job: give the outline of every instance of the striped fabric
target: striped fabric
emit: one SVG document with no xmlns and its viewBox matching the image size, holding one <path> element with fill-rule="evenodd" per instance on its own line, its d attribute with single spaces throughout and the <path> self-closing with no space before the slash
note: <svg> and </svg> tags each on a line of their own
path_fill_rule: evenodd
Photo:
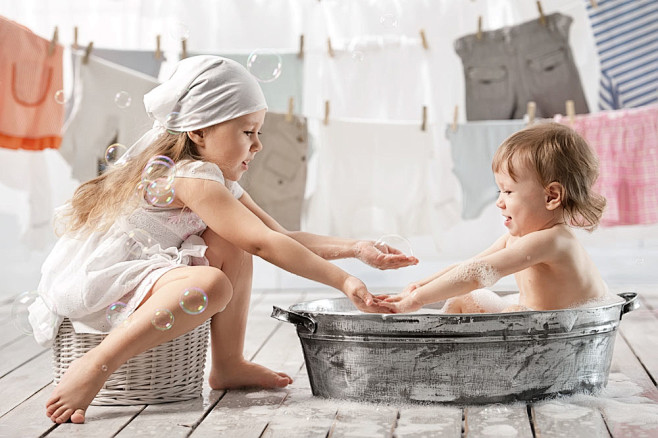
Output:
<svg viewBox="0 0 658 438">
<path fill-rule="evenodd" d="M 592 7 L 590 0 L 585 0 L 595 38 L 601 65 L 601 74 L 599 96 L 599 109 L 603 110 L 638 107 L 658 102 L 658 0 L 600 0 L 597 7 Z"/>
</svg>

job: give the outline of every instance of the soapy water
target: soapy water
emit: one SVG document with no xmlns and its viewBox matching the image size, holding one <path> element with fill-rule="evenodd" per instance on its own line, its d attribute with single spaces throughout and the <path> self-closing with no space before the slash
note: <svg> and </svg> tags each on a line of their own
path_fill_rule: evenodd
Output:
<svg viewBox="0 0 658 438">
<path fill-rule="evenodd" d="M 478 282 L 481 287 L 488 287 L 492 286 L 501 278 L 501 274 L 490 265 L 480 260 L 472 259 L 459 264 L 448 273 L 448 280 L 454 283 L 465 281 L 474 280 Z"/>
</svg>

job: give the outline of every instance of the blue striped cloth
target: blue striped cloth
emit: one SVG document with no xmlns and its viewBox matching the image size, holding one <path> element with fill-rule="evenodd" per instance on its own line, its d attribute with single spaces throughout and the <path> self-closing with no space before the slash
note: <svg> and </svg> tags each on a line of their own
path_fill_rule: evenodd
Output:
<svg viewBox="0 0 658 438">
<path fill-rule="evenodd" d="M 599 109 L 604 110 L 638 107 L 658 102 L 658 0 L 600 0 L 597 7 L 592 7 L 590 0 L 585 0 L 595 38 L 601 65 L 601 74 L 599 94 Z"/>
</svg>

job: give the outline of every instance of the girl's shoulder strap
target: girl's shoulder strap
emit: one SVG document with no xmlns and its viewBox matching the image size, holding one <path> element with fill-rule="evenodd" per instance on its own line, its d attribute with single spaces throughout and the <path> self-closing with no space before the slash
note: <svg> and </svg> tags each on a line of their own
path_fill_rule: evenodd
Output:
<svg viewBox="0 0 658 438">
<path fill-rule="evenodd" d="M 233 195 L 239 199 L 242 195 L 244 191 L 240 185 L 236 182 L 225 179 L 221 170 L 216 164 L 209 162 L 198 160 L 186 160 L 176 164 L 176 171 L 175 176 L 178 178 L 193 178 L 210 180 L 218 182 L 226 186 Z"/>
</svg>

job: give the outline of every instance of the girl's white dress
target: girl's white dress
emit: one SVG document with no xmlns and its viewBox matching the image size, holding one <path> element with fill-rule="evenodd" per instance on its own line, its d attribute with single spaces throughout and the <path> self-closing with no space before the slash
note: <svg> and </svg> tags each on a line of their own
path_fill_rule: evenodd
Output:
<svg viewBox="0 0 658 438">
<path fill-rule="evenodd" d="M 209 265 L 204 255 L 207 247 L 200 236 L 207 226 L 194 212 L 187 209 L 144 206 L 125 216 L 121 216 L 106 232 L 94 232 L 82 238 L 67 235 L 60 238 L 42 266 L 42 277 L 38 288 L 39 296 L 29 309 L 29 318 L 36 341 L 43 346 L 51 345 L 64 318 L 70 319 L 77 333 L 108 333 L 112 327 L 106 311 L 115 301 L 127 305 L 125 316 L 131 313 L 141 302 L 154 283 L 166 272 L 177 267 L 196 265 Z M 224 184 L 238 200 L 244 192 L 237 182 L 225 180 L 219 167 L 212 163 L 197 161 L 187 161 L 176 164 L 175 178 L 196 178 L 216 181 Z"/>
</svg>

